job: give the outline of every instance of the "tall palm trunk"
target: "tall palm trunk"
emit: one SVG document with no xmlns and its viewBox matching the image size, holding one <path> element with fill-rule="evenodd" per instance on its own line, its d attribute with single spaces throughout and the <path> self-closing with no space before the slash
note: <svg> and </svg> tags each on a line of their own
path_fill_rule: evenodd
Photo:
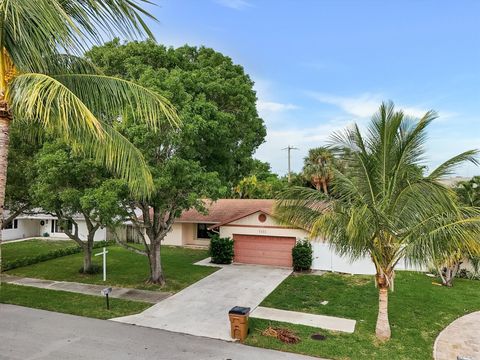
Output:
<svg viewBox="0 0 480 360">
<path fill-rule="evenodd" d="M 327 182 L 324 177 L 323 179 L 322 177 L 322 182 L 321 180 L 322 185 L 322 189 L 325 195 L 328 195 L 328 187 Z"/>
<path fill-rule="evenodd" d="M 6 187 L 7 173 L 8 160 L 9 140 L 9 128 L 12 117 L 8 104 L 5 100 L 3 92 L 0 95 L 0 229 L 3 229 L 4 208 Z M 0 274 L 2 267 L 2 256 L 1 252 L 2 238 L 2 231 L 0 230 Z"/>
<path fill-rule="evenodd" d="M 388 309 L 388 293 L 390 285 L 387 279 L 391 279 L 391 275 L 387 277 L 385 274 L 376 274 L 377 285 L 379 290 L 379 297 L 378 314 L 376 326 L 376 336 L 379 340 L 384 341 L 388 341 L 391 337 L 391 331 L 389 322 Z"/>
</svg>

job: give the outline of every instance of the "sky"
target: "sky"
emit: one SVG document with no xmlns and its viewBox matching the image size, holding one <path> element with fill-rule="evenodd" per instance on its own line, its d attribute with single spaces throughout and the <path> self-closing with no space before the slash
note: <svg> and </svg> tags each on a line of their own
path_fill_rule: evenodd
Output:
<svg viewBox="0 0 480 360">
<path fill-rule="evenodd" d="M 390 0 L 152 0 L 157 5 L 147 7 L 158 19 L 157 23 L 149 23 L 159 43 L 177 47 L 185 44 L 210 47 L 230 57 L 236 64 L 240 64 L 254 81 L 258 99 L 257 108 L 267 127 L 267 137 L 255 154 L 256 158 L 270 163 L 274 172 L 283 175 L 287 173 L 287 153 L 283 149 L 289 145 L 299 148 L 292 151 L 292 170 L 299 172 L 309 148 L 327 145 L 331 134 L 357 122 L 363 129 L 382 101 L 391 100 L 406 113 L 417 117 L 432 109 L 438 112 L 439 118 L 429 127 L 426 164 L 430 170 L 450 157 L 466 150 L 480 148 L 480 1 L 474 0 Z M 457 169 L 457 175 L 468 176 L 480 174 L 480 167 L 466 165 Z"/>
</svg>

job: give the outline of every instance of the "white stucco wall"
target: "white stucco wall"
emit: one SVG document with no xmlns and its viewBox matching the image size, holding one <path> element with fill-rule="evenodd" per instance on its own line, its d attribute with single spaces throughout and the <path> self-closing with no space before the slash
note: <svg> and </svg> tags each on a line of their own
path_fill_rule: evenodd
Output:
<svg viewBox="0 0 480 360">
<path fill-rule="evenodd" d="M 179 223 L 174 223 L 171 230 L 165 237 L 163 241 L 164 246 L 165 245 L 172 245 L 179 246 L 183 245 L 183 225 L 185 224 Z"/>
<path fill-rule="evenodd" d="M 258 218 L 260 212 L 256 213 L 230 223 L 220 228 L 220 236 L 233 238 L 233 234 L 274 236 L 290 237 L 294 237 L 298 240 L 302 239 L 309 238 L 309 233 L 305 230 L 286 227 L 278 223 L 275 218 L 268 215 L 265 222 L 260 222 Z M 327 242 L 323 239 L 312 240 L 313 258 L 312 269 L 317 270 L 357 274 L 375 274 L 375 268 L 370 258 L 366 257 L 362 259 L 351 261 L 349 257 L 341 256 L 332 250 Z M 410 266 L 401 260 L 396 268 L 399 270 L 423 270 L 423 269 Z"/>
<path fill-rule="evenodd" d="M 274 218 L 269 215 L 266 215 L 266 221 L 262 223 L 258 218 L 260 212 L 257 212 L 246 217 L 235 221 L 220 227 L 220 236 L 233 238 L 233 234 L 256 235 L 288 237 L 294 237 L 298 240 L 308 237 L 308 232 L 301 229 L 285 227 L 280 225 Z"/>
<path fill-rule="evenodd" d="M 6 229 L 2 230 L 2 240 L 10 240 L 19 239 L 38 236 L 40 227 L 38 220 L 22 219 L 17 219 L 18 223 L 17 229 Z"/>
<path fill-rule="evenodd" d="M 44 226 L 39 225 L 40 229 L 38 236 L 43 236 L 44 233 L 48 233 L 50 237 L 68 239 L 68 237 L 65 233 L 61 232 L 51 232 L 51 225 L 52 219 L 47 219 L 49 220 L 44 220 Z M 82 240 L 86 240 L 88 235 L 88 231 L 86 223 L 84 220 L 76 220 L 78 225 L 79 237 Z M 99 228 L 96 232 L 94 237 L 94 241 L 101 241 L 106 240 L 107 234 L 106 228 Z"/>
</svg>

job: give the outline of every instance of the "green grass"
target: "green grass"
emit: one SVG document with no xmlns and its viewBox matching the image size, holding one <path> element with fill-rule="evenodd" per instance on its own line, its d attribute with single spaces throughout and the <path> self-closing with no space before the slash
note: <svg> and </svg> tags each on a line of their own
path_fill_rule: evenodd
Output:
<svg viewBox="0 0 480 360">
<path fill-rule="evenodd" d="M 389 311 L 392 330 L 392 340 L 383 344 L 377 342 L 374 335 L 377 311 L 377 291 L 374 286 L 373 276 L 356 276 L 329 274 L 323 276 L 303 275 L 295 275 L 288 278 L 273 292 L 260 305 L 275 308 L 344 317 L 358 320 L 354 334 L 343 334 L 297 325 L 277 323 L 258 319 L 251 319 L 251 332 L 246 344 L 334 359 L 396 359 L 423 360 L 432 358 L 434 340 L 441 330 L 458 317 L 480 309 L 480 281 L 456 279 L 453 288 L 449 288 L 432 285 L 432 279 L 420 273 L 398 271 L 395 280 L 395 290 L 389 297 Z M 268 325 L 285 327 L 296 331 L 302 340 L 296 345 L 283 344 L 276 339 L 262 336 L 261 333 Z M 323 341 L 310 340 L 310 335 L 318 332 L 327 335 L 327 339 Z M 328 304 L 324 306 L 319 303 L 324 300 L 329 300 Z"/>
<path fill-rule="evenodd" d="M 2 260 L 7 262 L 11 262 L 22 258 L 31 257 L 39 255 L 48 253 L 55 250 L 64 248 L 77 246 L 76 242 L 69 240 L 53 240 L 33 239 L 20 242 L 16 242 L 12 243 L 4 242 L 2 245 Z"/>
<path fill-rule="evenodd" d="M 0 303 L 19 305 L 34 308 L 76 315 L 102 319 L 106 319 L 134 314 L 142 311 L 151 306 L 149 303 L 110 298 L 110 310 L 106 310 L 105 301 L 103 297 L 86 295 L 62 291 L 58 291 L 8 284 L 2 284 L 0 288 Z"/>
<path fill-rule="evenodd" d="M 156 285 L 146 284 L 149 274 L 148 258 L 116 246 L 109 246 L 107 260 L 107 283 L 102 282 L 102 274 L 88 275 L 79 273 L 83 259 L 83 253 L 71 255 L 11 270 L 6 274 L 28 277 L 64 281 L 68 281 L 95 284 L 106 284 L 114 286 L 153 290 L 172 291 L 178 291 L 214 272 L 217 268 L 193 265 L 196 262 L 207 257 L 209 253 L 205 250 L 189 249 L 177 247 L 162 246 L 162 253 L 163 266 L 168 284 L 162 288 Z M 103 260 L 99 257 L 93 257 L 93 263 L 101 266 Z M 101 252 L 98 248 L 94 253 Z"/>
</svg>

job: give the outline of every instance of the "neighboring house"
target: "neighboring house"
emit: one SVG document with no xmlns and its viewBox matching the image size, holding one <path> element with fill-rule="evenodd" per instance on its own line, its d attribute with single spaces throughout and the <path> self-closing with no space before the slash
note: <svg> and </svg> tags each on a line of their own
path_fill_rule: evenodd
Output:
<svg viewBox="0 0 480 360">
<path fill-rule="evenodd" d="M 38 213 L 34 214 L 22 214 L 16 217 L 6 228 L 2 230 L 2 240 L 13 240 L 25 238 L 46 236 L 58 239 L 68 239 L 68 236 L 64 232 L 59 222 L 57 217 L 43 213 Z M 78 225 L 80 239 L 86 240 L 88 232 L 85 220 L 80 216 L 73 218 Z M 96 231 L 94 240 L 97 241 L 105 240 L 108 238 L 107 229 L 103 228 L 100 228 Z M 4 217 L 8 219 L 8 211 L 5 211 Z"/>
</svg>

